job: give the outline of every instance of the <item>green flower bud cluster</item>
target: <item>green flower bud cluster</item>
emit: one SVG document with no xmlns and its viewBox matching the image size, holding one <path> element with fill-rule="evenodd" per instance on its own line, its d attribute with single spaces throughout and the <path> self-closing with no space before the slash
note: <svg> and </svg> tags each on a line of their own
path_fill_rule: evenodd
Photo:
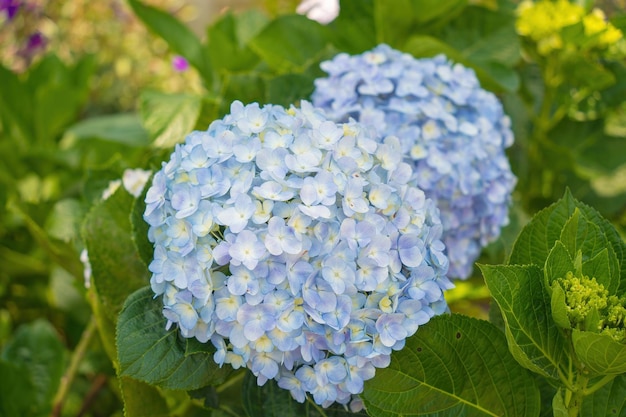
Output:
<svg viewBox="0 0 626 417">
<path fill-rule="evenodd" d="M 619 342 L 626 342 L 626 329 L 625 325 L 626 309 L 626 295 L 621 297 L 610 295 L 607 289 L 593 277 L 584 276 L 578 277 L 572 272 L 568 272 L 565 277 L 556 280 L 564 290 L 567 315 L 572 326 L 581 330 L 597 331 L 610 336 Z"/>
</svg>

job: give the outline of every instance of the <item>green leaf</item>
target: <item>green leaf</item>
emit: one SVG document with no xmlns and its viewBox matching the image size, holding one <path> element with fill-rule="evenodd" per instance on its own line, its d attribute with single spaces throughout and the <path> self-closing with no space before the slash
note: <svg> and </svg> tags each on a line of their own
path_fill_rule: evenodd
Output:
<svg viewBox="0 0 626 417">
<path fill-rule="evenodd" d="M 83 227 L 83 237 L 87 248 L 92 269 L 92 281 L 102 305 L 104 311 L 113 321 L 121 309 L 125 300 L 132 292 L 146 285 L 149 281 L 149 274 L 146 267 L 139 257 L 135 246 L 131 238 L 130 214 L 133 197 L 121 187 L 110 198 L 95 206 L 86 217 Z"/>
<path fill-rule="evenodd" d="M 559 283 L 555 281 L 553 281 L 551 289 L 551 310 L 553 318 L 556 324 L 560 327 L 564 329 L 571 329 L 572 327 L 570 320 L 567 313 L 565 292 Z"/>
<path fill-rule="evenodd" d="M 16 74 L 0 65 L 0 84 L 3 92 L 0 96 L 0 120 L 2 123 L 3 131 L 18 144 L 20 148 L 25 148 L 29 142 L 34 141 L 35 136 L 33 120 L 33 102 L 32 97 L 25 85 L 20 80 Z"/>
<path fill-rule="evenodd" d="M 152 182 L 153 175 L 146 184 L 140 196 L 133 201 L 132 205 L 130 221 L 131 221 L 132 239 L 135 245 L 141 259 L 147 267 L 152 261 L 154 257 L 154 245 L 149 241 L 148 236 L 149 224 L 142 218 L 146 208 L 145 199 Z"/>
<path fill-rule="evenodd" d="M 606 252 L 610 246 L 608 240 L 600 228 L 590 221 L 586 219 L 579 209 L 575 209 L 573 214 L 563 227 L 560 238 L 567 249 L 570 255 L 575 256 L 581 252 L 583 264 L 588 263 L 590 270 L 597 270 L 599 266 L 598 261 L 606 260 L 605 266 L 607 273 L 596 277 L 597 282 L 605 286 L 610 294 L 614 294 L 619 285 L 619 266 L 615 256 L 609 257 L 608 251 L 605 258 L 599 258 L 592 261 L 598 255 L 602 252 Z"/>
<path fill-rule="evenodd" d="M 250 41 L 250 47 L 272 68 L 283 73 L 300 71 L 319 59 L 329 41 L 326 27 L 302 15 L 285 15 L 277 18 L 267 25 L 255 38 Z"/>
<path fill-rule="evenodd" d="M 124 417 L 169 417 L 171 414 L 164 399 L 160 394 L 158 389 L 143 382 L 127 377 L 120 377 L 119 382 L 124 404 Z"/>
<path fill-rule="evenodd" d="M 80 226 L 86 211 L 83 205 L 77 199 L 64 199 L 56 202 L 53 207 L 46 221 L 45 230 L 52 237 L 67 242 L 75 242 L 79 240 L 80 232 Z"/>
<path fill-rule="evenodd" d="M 583 263 L 582 268 L 582 274 L 591 278 L 595 277 L 597 282 L 603 284 L 610 294 L 614 294 L 619 284 L 619 272 L 617 269 L 617 262 L 613 251 L 611 247 L 607 246 L 594 257 Z"/>
<path fill-rule="evenodd" d="M 353 413 L 342 406 L 337 404 L 323 409 L 323 415 L 320 407 L 313 404 L 312 400 L 309 399 L 303 403 L 299 403 L 292 398 L 288 390 L 281 389 L 274 380 L 270 380 L 260 387 L 257 385 L 256 378 L 251 372 L 247 372 L 244 378 L 243 387 L 243 405 L 248 417 L 284 417 L 288 416 L 311 417 L 352 417 L 367 416 L 368 414 L 363 411 L 358 413 Z"/>
<path fill-rule="evenodd" d="M 69 124 L 77 118 L 80 109 L 88 97 L 89 81 L 95 67 L 95 60 L 90 56 L 85 57 L 73 67 L 68 67 L 54 54 L 47 55 L 29 70 L 27 82 L 33 100 L 32 113 L 35 137 L 42 144 L 51 144 L 64 129 Z"/>
<path fill-rule="evenodd" d="M 201 108 L 201 97 L 185 94 L 169 94 L 153 91 L 145 91 L 141 94 L 140 101 L 140 111 L 144 127 L 148 132 L 153 142 L 153 145 L 160 148 L 171 148 L 176 144 L 184 141 L 186 135 L 192 131 L 196 124 Z"/>
<path fill-rule="evenodd" d="M 47 416 L 52 409 L 52 401 L 59 385 L 61 377 L 65 368 L 65 350 L 55 330 L 50 323 L 41 318 L 31 323 L 19 327 L 11 341 L 6 345 L 2 355 L 2 361 L 10 363 L 19 369 L 21 373 L 29 379 L 34 389 L 30 393 L 30 408 L 32 416 Z M 27 385 L 20 377 L 15 383 Z M 3 374 L 2 380 L 8 378 Z"/>
<path fill-rule="evenodd" d="M 299 100 L 308 98 L 312 94 L 314 87 L 314 76 L 306 74 L 285 74 L 272 78 L 268 83 L 268 102 L 279 105 L 288 106 L 295 103 Z"/>
<path fill-rule="evenodd" d="M 445 26 L 453 19 L 465 11 L 468 0 L 451 0 L 447 1 L 429 0 L 403 0 L 391 2 L 383 0 L 376 0 L 374 4 L 374 13 L 377 43 L 386 43 L 396 48 L 402 47 L 407 38 L 417 33 L 424 34 L 433 34 L 440 28 Z"/>
<path fill-rule="evenodd" d="M 575 353 L 590 371 L 599 375 L 616 374 L 626 373 L 626 344 L 620 343 L 608 335 L 574 329 L 572 335 L 572 339 Z"/>
<path fill-rule="evenodd" d="M 582 406 L 579 415 L 582 416 L 607 417 L 626 417 L 626 373 L 615 377 L 613 380 L 591 395 L 584 398 Z"/>
<path fill-rule="evenodd" d="M 38 414 L 38 406 L 33 400 L 32 394 L 36 392 L 33 382 L 28 374 L 23 367 L 7 361 L 0 360 L 0 375 L 3 375 L 0 379 L 0 417 L 27 416 L 33 416 Z M 46 415 L 42 412 L 41 415 Z"/>
<path fill-rule="evenodd" d="M 356 54 L 373 48 L 377 45 L 376 31 L 371 29 L 375 27 L 374 18 L 374 0 L 340 0 L 340 11 L 339 15 L 329 26 L 332 32 L 332 40 L 336 47 L 341 51 L 352 54 Z"/>
<path fill-rule="evenodd" d="M 151 30 L 164 39 L 173 50 L 187 59 L 199 72 L 207 84 L 210 84 L 213 76 L 210 62 L 204 51 L 203 45 L 191 30 L 184 24 L 178 20 L 169 13 L 144 4 L 137 0 L 129 0 L 129 3 L 135 13 Z"/>
<path fill-rule="evenodd" d="M 548 255 L 555 242 L 560 239 L 562 229 L 574 213 L 577 208 L 587 221 L 598 227 L 613 249 L 620 267 L 620 277 L 626 276 L 626 245 L 613 225 L 605 219 L 594 209 L 576 200 L 568 190 L 560 200 L 536 214 L 521 232 L 516 241 L 509 259 L 509 264 L 524 265 L 532 264 L 540 266 L 544 265 Z M 626 290 L 626 280 L 621 281 L 620 291 Z"/>
<path fill-rule="evenodd" d="M 130 146 L 137 147 L 147 146 L 150 143 L 148 134 L 141 124 L 141 121 L 137 114 L 124 113 L 120 114 L 108 115 L 94 117 L 81 121 L 73 125 L 65 131 L 63 140 L 71 143 L 84 140 L 98 139 L 109 142 L 119 143 Z"/>
<path fill-rule="evenodd" d="M 117 346 L 121 376 L 129 377 L 164 388 L 180 390 L 193 390 L 208 385 L 217 385 L 224 381 L 231 371 L 229 367 L 220 368 L 213 360 L 213 354 L 204 351 L 186 354 L 186 342 L 178 333 L 176 326 L 169 330 L 165 330 L 166 320 L 162 313 L 163 306 L 161 299 L 154 299 L 154 294 L 148 286 L 132 294 L 127 300 L 119 316 L 117 328 Z"/>
<path fill-rule="evenodd" d="M 224 69 L 232 72 L 251 70 L 259 63 L 260 57 L 253 52 L 248 46 L 248 41 L 258 33 L 267 24 L 268 18 L 260 12 L 255 10 L 252 10 L 240 15 L 226 14 L 219 20 L 209 27 L 207 32 L 208 38 L 207 48 L 210 59 L 216 69 Z M 242 29 L 246 29 L 246 33 L 241 33 Z"/>
<path fill-rule="evenodd" d="M 563 396 L 562 389 L 558 389 L 556 393 L 553 398 L 552 404 L 553 410 L 553 417 L 569 417 L 569 413 L 565 404 Z"/>
<path fill-rule="evenodd" d="M 554 281 L 559 278 L 565 278 L 568 272 L 577 273 L 573 260 L 569 251 L 561 241 L 557 241 L 549 253 L 545 263 L 544 274 L 544 283 L 546 288 L 551 288 Z"/>
<path fill-rule="evenodd" d="M 455 314 L 435 317 L 419 329 L 415 335 L 407 339 L 405 347 L 391 354 L 391 363 L 387 368 L 377 369 L 375 377 L 366 382 L 362 396 L 369 414 L 374 417 L 414 416 L 418 415 L 493 416 L 539 416 L 540 402 L 539 391 L 531 374 L 519 366 L 508 351 L 504 334 L 489 322 Z"/>
<path fill-rule="evenodd" d="M 544 279 L 542 270 L 538 267 L 532 265 L 522 266 L 512 265 L 502 266 L 479 265 L 488 288 L 501 310 L 506 324 L 506 334 L 509 348 L 518 362 L 523 366 L 546 377 L 558 379 L 560 365 L 565 361 L 564 357 L 566 344 L 560 330 L 556 325 L 551 315 L 551 300 L 544 286 Z"/>
</svg>

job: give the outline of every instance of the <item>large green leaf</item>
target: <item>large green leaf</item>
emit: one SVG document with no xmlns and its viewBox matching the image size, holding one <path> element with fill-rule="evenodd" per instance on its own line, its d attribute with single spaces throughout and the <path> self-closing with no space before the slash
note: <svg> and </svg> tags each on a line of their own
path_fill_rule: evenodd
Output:
<svg viewBox="0 0 626 417">
<path fill-rule="evenodd" d="M 393 47 L 400 48 L 410 36 L 417 34 L 435 34 L 437 30 L 459 15 L 464 14 L 468 0 L 451 0 L 447 1 L 431 0 L 404 0 L 396 1 L 374 0 L 374 9 L 375 28 L 377 43 L 387 43 Z"/>
<path fill-rule="evenodd" d="M 613 380 L 591 395 L 584 398 L 582 406 L 579 415 L 582 416 L 605 417 L 626 417 L 626 373 L 615 377 Z"/>
<path fill-rule="evenodd" d="M 125 145 L 141 147 L 150 144 L 148 134 L 142 125 L 138 115 L 130 113 L 120 113 L 122 114 L 106 115 L 89 118 L 79 122 L 73 125 L 64 132 L 64 140 L 70 143 L 83 140 L 98 139 L 109 142 L 120 143 Z"/>
<path fill-rule="evenodd" d="M 223 69 L 234 72 L 239 71 L 247 71 L 252 69 L 259 63 L 260 59 L 248 46 L 248 41 L 256 35 L 268 23 L 268 18 L 260 12 L 255 10 L 251 10 L 239 15 L 227 14 L 208 28 L 207 32 L 208 38 L 207 48 L 210 59 L 216 69 Z M 241 33 L 244 28 L 245 32 Z"/>
<path fill-rule="evenodd" d="M 264 28 L 255 38 L 250 41 L 250 47 L 273 69 L 283 73 L 303 70 L 314 62 L 319 60 L 329 41 L 327 28 L 320 24 L 301 15 L 285 15 L 275 19 Z"/>
<path fill-rule="evenodd" d="M 543 272 L 540 268 L 532 265 L 523 266 L 511 265 L 503 266 L 479 265 L 485 279 L 486 284 L 499 307 L 505 320 L 507 340 L 511 351 L 520 364 L 533 371 L 547 377 L 558 379 L 560 367 L 565 361 L 565 352 L 566 343 L 560 330 L 556 325 L 551 315 L 550 297 L 545 289 Z"/>
<path fill-rule="evenodd" d="M 12 373 L 16 370 L 29 380 L 32 385 L 33 389 L 30 393 L 30 403 L 28 409 L 29 413 L 12 415 L 48 416 L 52 409 L 52 401 L 59 385 L 65 366 L 65 350 L 55 330 L 50 323 L 42 319 L 38 319 L 32 323 L 19 327 L 11 341 L 5 346 L 0 363 L 10 363 L 14 367 L 8 366 L 8 371 Z M 4 391 L 0 396 L 7 398 L 12 389 L 11 384 L 0 383 L 0 390 Z M 19 376 L 14 382 L 19 386 L 28 386 L 29 382 Z M 11 381 L 8 375 L 3 374 L 1 379 L 7 382 Z M 20 394 L 16 394 L 16 400 L 21 403 Z M 8 400 L 13 402 L 13 397 Z"/>
<path fill-rule="evenodd" d="M 166 41 L 173 50 L 187 59 L 200 73 L 207 84 L 210 84 L 213 76 L 210 62 L 206 54 L 202 44 L 196 35 L 184 24 L 169 13 L 144 4 L 138 0 L 129 0 L 129 3 L 135 13 L 149 28 Z"/>
<path fill-rule="evenodd" d="M 121 376 L 129 377 L 164 388 L 182 390 L 192 390 L 208 385 L 217 385 L 224 381 L 231 371 L 229 367 L 219 367 L 214 361 L 210 346 L 203 352 L 195 348 L 187 352 L 187 341 L 180 336 L 176 325 L 169 330 L 165 329 L 167 321 L 162 314 L 163 305 L 161 299 L 154 299 L 154 294 L 148 286 L 132 294 L 127 300 L 119 317 L 117 327 L 117 347 Z"/>
<path fill-rule="evenodd" d="M 590 371 L 600 375 L 611 374 L 619 374 L 626 373 L 626 344 L 620 343 L 614 340 L 612 336 L 574 329 L 572 335 L 572 339 L 575 353 Z"/>
<path fill-rule="evenodd" d="M 375 377 L 366 382 L 362 396 L 369 414 L 374 417 L 386 417 L 428 415 L 481 416 L 539 416 L 540 402 L 539 391 L 531 374 L 519 366 L 508 351 L 504 334 L 488 322 L 460 315 L 445 315 L 436 317 L 420 328 L 416 334 L 408 339 L 403 349 L 392 353 L 391 363 L 388 368 L 378 369 Z"/>
<path fill-rule="evenodd" d="M 329 26 L 332 32 L 332 40 L 335 46 L 341 51 L 353 54 L 360 53 L 372 48 L 377 44 L 376 31 L 371 29 L 375 27 L 374 18 L 374 0 L 340 0 L 340 14 Z"/>
<path fill-rule="evenodd" d="M 325 408 L 322 415 L 319 407 L 314 405 L 310 398 L 303 403 L 299 403 L 292 398 L 288 390 L 279 388 L 275 380 L 269 380 L 262 386 L 257 386 L 256 377 L 251 374 L 253 373 L 247 372 L 244 378 L 242 400 L 243 398 L 243 405 L 248 417 L 351 417 L 368 416 L 365 412 L 354 413 L 340 405 L 336 404 L 328 408 Z"/>
<path fill-rule="evenodd" d="M 524 265 L 533 264 L 543 266 L 548 255 L 555 242 L 561 238 L 562 229 L 574 213 L 577 208 L 587 221 L 598 227 L 613 249 L 620 267 L 620 277 L 626 276 L 626 245 L 613 225 L 605 219 L 594 209 L 576 200 L 568 190 L 562 199 L 536 214 L 533 218 L 523 229 L 516 241 L 509 259 L 509 264 Z M 626 288 L 626 280 L 621 280 L 620 292 Z"/>
<path fill-rule="evenodd" d="M 176 144 L 184 141 L 186 135 L 192 131 L 196 124 L 201 108 L 201 98 L 197 96 L 186 94 L 169 94 L 153 91 L 145 91 L 141 94 L 140 101 L 140 111 L 144 127 L 149 133 L 154 146 L 161 148 L 171 148 Z"/>
<path fill-rule="evenodd" d="M 133 198 L 126 190 L 120 187 L 110 198 L 95 206 L 86 217 L 83 227 L 83 237 L 87 248 L 92 269 L 92 281 L 102 305 L 104 311 L 111 319 L 115 319 L 128 295 L 147 284 L 149 280 L 148 270 L 140 258 L 131 237 L 130 215 Z"/>
</svg>

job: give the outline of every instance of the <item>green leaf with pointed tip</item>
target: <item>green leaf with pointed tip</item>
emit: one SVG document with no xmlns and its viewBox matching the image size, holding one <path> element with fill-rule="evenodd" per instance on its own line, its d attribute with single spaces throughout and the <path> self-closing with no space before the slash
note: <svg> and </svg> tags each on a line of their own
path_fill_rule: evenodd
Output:
<svg viewBox="0 0 626 417">
<path fill-rule="evenodd" d="M 500 266 L 484 265 L 479 265 L 488 288 L 500 308 L 506 323 L 505 331 L 511 352 L 518 362 L 523 366 L 535 372 L 547 377 L 558 379 L 559 369 L 565 361 L 566 342 L 560 330 L 554 322 L 551 311 L 551 301 L 544 284 L 544 279 L 542 270 L 532 265 L 523 266 L 513 265 Z"/>
<path fill-rule="evenodd" d="M 582 252 L 582 262 L 585 264 L 601 252 L 606 251 L 609 246 L 608 240 L 600 228 L 587 219 L 577 207 L 570 218 L 564 225 L 561 233 L 560 240 L 567 249 L 571 256 L 576 256 Z M 619 286 L 619 275 L 616 276 L 619 267 L 616 257 L 608 257 L 608 253 L 606 259 L 608 272 L 596 277 L 597 282 L 603 285 L 613 295 Z M 597 260 L 592 264 L 593 265 L 597 264 Z"/>
<path fill-rule="evenodd" d="M 134 291 L 146 285 L 149 281 L 149 274 L 145 264 L 141 261 L 131 237 L 130 213 L 134 198 L 121 186 L 112 196 L 95 206 L 86 217 L 83 227 L 83 237 L 88 251 L 89 259 L 92 269 L 92 282 L 104 311 L 110 319 L 115 320 L 124 303 L 125 299 Z"/>
<path fill-rule="evenodd" d="M 570 253 L 561 241 L 557 241 L 554 246 L 550 251 L 545 263 L 544 274 L 544 281 L 546 288 L 551 289 L 555 279 L 564 278 L 568 272 L 576 273 L 575 268 L 574 261 L 571 256 Z"/>
<path fill-rule="evenodd" d="M 552 404 L 553 410 L 553 417 L 569 417 L 569 414 L 566 405 L 565 405 L 563 396 L 562 389 L 558 389 L 556 393 L 553 398 Z"/>
<path fill-rule="evenodd" d="M 597 282 L 603 285 L 609 292 L 609 294 L 615 294 L 618 287 L 620 278 L 617 266 L 617 261 L 614 253 L 612 247 L 607 246 L 593 257 L 582 264 L 582 271 L 583 275 L 593 278 L 595 277 Z"/>
<path fill-rule="evenodd" d="M 200 113 L 202 101 L 200 97 L 187 94 L 170 94 L 153 91 L 145 91 L 141 94 L 140 101 L 140 111 L 144 128 L 147 130 L 151 137 L 153 146 L 161 148 L 170 148 L 177 144 L 183 142 L 187 134 L 191 133 L 195 126 Z"/>
<path fill-rule="evenodd" d="M 622 374 L 617 376 L 611 381 L 605 385 L 600 389 L 591 395 L 584 397 L 583 403 L 579 415 L 582 416 L 605 417 L 626 417 L 626 374 Z"/>
<path fill-rule="evenodd" d="M 187 26 L 165 11 L 146 5 L 137 0 L 129 0 L 129 3 L 135 13 L 146 25 L 150 29 L 166 41 L 173 50 L 187 59 L 189 63 L 198 69 L 206 83 L 210 83 L 212 76 L 212 69 L 209 60 L 199 39 Z"/>
<path fill-rule="evenodd" d="M 162 313 L 163 306 L 161 299 L 154 299 L 154 294 L 148 286 L 132 294 L 127 300 L 120 314 L 117 326 L 117 347 L 121 376 L 129 377 L 164 388 L 180 390 L 193 390 L 208 385 L 221 384 L 232 371 L 229 367 L 219 367 L 213 360 L 213 352 L 210 347 L 207 351 L 196 350 L 187 352 L 187 341 L 180 336 L 176 326 L 169 330 L 165 329 L 167 322 Z"/>
<path fill-rule="evenodd" d="M 555 281 L 552 283 L 551 294 L 551 309 L 552 315 L 554 320 L 557 325 L 564 329 L 571 329 L 572 327 L 571 323 L 567 314 L 565 293 L 563 289 L 559 283 Z"/>
<path fill-rule="evenodd" d="M 535 215 L 520 233 L 513 247 L 508 264 L 525 265 L 531 264 L 542 266 L 555 242 L 560 239 L 562 229 L 574 213 L 577 208 L 587 221 L 599 227 L 613 249 L 620 267 L 620 277 L 626 277 L 626 244 L 612 224 L 601 216 L 596 210 L 574 199 L 574 198 L 568 189 L 563 198 Z M 622 279 L 620 285 L 620 292 L 624 292 L 626 288 L 626 279 Z"/>
<path fill-rule="evenodd" d="M 290 72 L 304 69 L 320 58 L 329 41 L 328 29 L 319 23 L 301 15 L 294 14 L 281 16 L 270 22 L 248 45 L 272 68 L 282 73 Z"/>
<path fill-rule="evenodd" d="M 532 375 L 517 364 L 507 348 L 506 340 L 502 332 L 489 322 L 454 314 L 435 317 L 419 329 L 415 335 L 407 339 L 404 349 L 392 352 L 390 365 L 386 368 L 378 369 L 374 378 L 366 382 L 362 398 L 371 417 L 391 417 L 425 415 L 486 416 L 539 416 L 540 404 L 539 391 Z"/>
<path fill-rule="evenodd" d="M 574 329 L 572 335 L 574 350 L 580 361 L 584 363 L 589 370 L 599 375 L 626 373 L 626 344 L 620 343 L 608 335 Z"/>
</svg>

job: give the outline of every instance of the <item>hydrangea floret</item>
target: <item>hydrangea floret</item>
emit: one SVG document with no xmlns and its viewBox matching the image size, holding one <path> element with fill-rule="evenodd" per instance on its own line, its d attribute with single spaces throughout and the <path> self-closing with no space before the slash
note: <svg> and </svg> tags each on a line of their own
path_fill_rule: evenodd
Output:
<svg viewBox="0 0 626 417">
<path fill-rule="evenodd" d="M 578 276 L 572 272 L 568 272 L 565 277 L 556 279 L 565 293 L 565 307 L 568 318 L 573 328 L 595 332 L 608 335 L 619 342 L 626 343 L 626 296 L 610 295 L 608 290 L 594 277 L 590 278 L 584 275 Z"/>
<path fill-rule="evenodd" d="M 214 344 L 216 363 L 251 369 L 260 386 L 272 378 L 301 403 L 310 394 L 315 402 L 326 407 L 336 402 L 359 408 L 363 382 L 374 376 L 375 368 L 389 365 L 391 351 L 402 348 L 406 339 L 433 316 L 448 311 L 442 291 L 452 286 L 446 275 L 448 262 L 441 239 L 442 228 L 436 206 L 419 188 L 410 185 L 411 167 L 397 158 L 400 141 L 393 136 L 377 142 L 371 132 L 355 121 L 339 124 L 328 120 L 322 111 L 303 101 L 300 108 L 233 102 L 230 114 L 212 123 L 206 131 L 196 131 L 188 135 L 154 177 L 146 196 L 145 220 L 149 223 L 149 238 L 154 244 L 151 285 L 156 296 L 162 296 L 168 327 L 175 323 L 183 336 Z"/>
<path fill-rule="evenodd" d="M 508 207 L 516 181 L 504 151 L 514 142 L 509 120 L 503 112 L 502 105 L 493 94 L 482 89 L 473 71 L 458 64 L 452 64 L 442 55 L 426 59 L 417 59 L 383 44 L 370 51 L 354 56 L 342 53 L 320 65 L 329 77 L 316 79 L 312 100 L 314 105 L 323 108 L 334 121 L 345 122 L 352 118 L 377 130 L 379 139 L 392 135 L 398 137 L 403 160 L 413 167 L 412 181 L 425 192 L 427 197 L 433 199 L 440 210 L 443 227 L 443 237 L 450 263 L 449 276 L 464 279 L 472 273 L 473 264 L 482 248 L 499 236 L 502 227 L 508 223 Z"/>
</svg>

